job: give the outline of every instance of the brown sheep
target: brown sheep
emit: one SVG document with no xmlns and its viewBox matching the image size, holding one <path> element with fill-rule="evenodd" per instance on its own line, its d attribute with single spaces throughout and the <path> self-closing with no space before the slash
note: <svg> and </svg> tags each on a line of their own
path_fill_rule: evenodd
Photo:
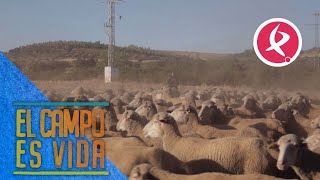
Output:
<svg viewBox="0 0 320 180">
<path fill-rule="evenodd" d="M 310 124 L 311 128 L 314 129 L 320 129 L 320 117 L 316 117 L 318 118 L 313 119 Z"/>
<path fill-rule="evenodd" d="M 305 143 L 307 144 L 309 150 L 318 154 L 320 154 L 320 134 L 314 134 L 316 135 L 312 135 L 305 139 Z"/>
<path fill-rule="evenodd" d="M 209 125 L 224 124 L 228 124 L 228 123 L 230 119 L 225 116 L 221 111 L 215 104 L 215 103 L 209 100 L 202 102 L 201 108 L 199 112 L 199 122 L 204 125 Z"/>
<path fill-rule="evenodd" d="M 82 95 L 85 95 L 89 97 L 94 97 L 96 94 L 91 90 L 84 89 L 82 86 L 79 86 L 77 87 L 73 90 L 71 91 L 71 95 L 75 97 Z"/>
<path fill-rule="evenodd" d="M 155 105 L 152 101 L 146 100 L 148 101 L 144 101 L 135 111 L 136 112 L 141 116 L 143 116 L 149 120 L 151 120 L 156 113 L 157 113 L 157 109 Z"/>
<path fill-rule="evenodd" d="M 141 92 L 143 94 L 138 93 L 132 101 L 127 105 L 126 109 L 135 110 L 140 106 L 144 103 L 142 102 L 148 101 L 146 100 L 152 101 L 152 97 L 148 97 L 150 96 L 145 95 Z"/>
<path fill-rule="evenodd" d="M 202 165 L 197 166 L 198 174 L 205 169 L 205 171 L 212 171 L 229 173 L 234 174 L 245 173 L 243 174 L 258 173 L 270 173 L 273 161 L 267 150 L 265 142 L 261 139 L 255 138 L 246 138 L 242 137 L 222 138 L 209 140 L 200 138 L 190 138 L 182 137 L 178 129 L 178 126 L 175 120 L 167 113 L 159 113 L 159 118 L 148 123 L 143 130 L 146 137 L 155 138 L 161 137 L 164 150 L 165 150 L 184 162 L 203 160 Z M 220 166 L 211 166 L 212 162 L 217 164 Z"/>
<path fill-rule="evenodd" d="M 292 167 L 298 176 L 303 180 L 320 179 L 320 166 L 318 165 L 320 161 L 320 155 L 313 152 L 308 149 L 305 143 L 295 135 L 293 134 L 288 134 L 281 137 L 274 146 L 269 148 L 273 148 L 277 147 L 280 151 L 277 162 L 277 168 L 280 170 L 285 170 Z"/>
<path fill-rule="evenodd" d="M 120 96 L 120 98 L 123 103 L 128 104 L 132 101 L 134 97 L 131 93 L 127 92 L 124 92 L 122 96 Z"/>
<path fill-rule="evenodd" d="M 197 112 L 192 106 L 182 106 L 184 111 L 179 111 L 181 112 L 179 116 L 174 116 L 180 121 L 177 121 L 178 126 L 180 133 L 184 136 L 188 136 L 192 135 L 193 136 L 195 135 L 207 139 L 226 137 L 234 136 L 249 137 L 258 137 L 268 139 L 267 137 L 264 137 L 260 131 L 254 128 L 249 127 L 244 129 L 239 130 L 235 129 L 219 129 L 215 127 L 200 124 Z"/>
<path fill-rule="evenodd" d="M 112 106 L 108 106 L 102 107 L 98 106 L 93 108 L 94 109 L 98 109 L 98 108 L 103 110 L 104 112 L 104 118 L 105 130 L 112 131 L 116 131 L 116 126 L 118 122 L 118 119 L 116 115 L 115 111 Z M 97 119 L 100 120 L 99 116 L 101 115 L 97 114 Z M 99 123 L 99 121 L 96 122 Z"/>
<path fill-rule="evenodd" d="M 121 145 L 113 145 L 110 143 L 108 143 L 108 139 L 106 139 L 105 150 L 107 158 L 123 173 L 128 177 L 132 168 L 139 164 L 144 163 L 149 163 L 156 167 L 167 170 L 174 173 L 183 174 L 188 174 L 188 170 L 186 165 L 175 157 L 169 153 L 165 151 L 158 148 L 145 146 L 141 146 Z"/>
<path fill-rule="evenodd" d="M 166 112 L 168 108 L 172 106 L 174 104 L 170 103 L 167 103 L 165 100 L 161 99 L 155 99 L 154 101 L 155 107 L 156 105 L 157 112 Z"/>
<path fill-rule="evenodd" d="M 278 178 L 271 176 L 260 174 L 254 174 L 238 175 L 234 175 L 219 173 L 205 173 L 193 175 L 187 175 L 175 174 L 161 169 L 153 166 L 149 164 L 140 164 L 132 169 L 131 174 L 130 172 L 129 180 L 208 180 L 206 179 L 215 180 L 281 180 L 281 178 Z"/>
<path fill-rule="evenodd" d="M 268 119 L 270 118 L 262 119 L 249 119 L 235 118 L 231 120 L 228 125 L 239 130 L 244 130 L 250 127 L 258 129 L 262 134 L 270 140 L 275 141 L 283 135 L 287 133 L 283 125 L 279 120 L 275 119 Z"/>
<path fill-rule="evenodd" d="M 309 100 L 308 100 L 306 96 L 304 96 L 300 93 L 298 93 L 294 95 L 289 98 L 289 104 L 300 113 L 304 115 L 310 114 L 309 113 L 312 107 Z"/>
<path fill-rule="evenodd" d="M 281 99 L 274 95 L 272 95 L 268 97 L 262 104 L 262 108 L 265 110 L 270 110 L 274 111 L 275 110 L 282 104 Z"/>
<path fill-rule="evenodd" d="M 106 101 L 111 101 L 114 97 L 114 95 L 111 89 L 107 89 L 102 95 L 102 97 L 106 99 Z"/>
<path fill-rule="evenodd" d="M 265 118 L 266 116 L 263 111 L 258 105 L 258 102 L 250 95 L 248 95 L 243 98 L 244 103 L 243 103 L 242 107 L 238 108 L 236 108 L 233 110 L 235 115 L 240 117 L 243 118 Z"/>
<path fill-rule="evenodd" d="M 292 108 L 289 103 L 285 103 L 281 105 L 280 105 L 277 110 L 273 111 L 272 115 L 272 119 L 273 118 L 280 120 L 287 132 L 288 133 L 292 133 L 296 134 L 301 137 L 305 137 L 305 138 L 313 131 L 310 126 L 310 120 L 303 115 L 302 115 L 297 111 Z"/>
<path fill-rule="evenodd" d="M 126 106 L 127 104 L 123 102 L 120 98 L 113 98 L 110 102 L 113 107 L 115 111 L 118 116 L 123 113 L 124 113 L 125 109 L 124 108 L 125 104 Z"/>
</svg>

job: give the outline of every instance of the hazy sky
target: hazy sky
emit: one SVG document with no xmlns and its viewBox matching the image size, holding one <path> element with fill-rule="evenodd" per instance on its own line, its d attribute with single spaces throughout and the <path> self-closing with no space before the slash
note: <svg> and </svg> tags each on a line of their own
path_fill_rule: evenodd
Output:
<svg viewBox="0 0 320 180">
<path fill-rule="evenodd" d="M 252 47 L 253 34 L 258 26 L 264 21 L 270 18 L 277 17 L 287 18 L 298 26 L 302 34 L 304 50 L 314 46 L 314 27 L 303 25 L 315 22 L 312 13 L 320 9 L 320 0 L 275 0 L 127 0 L 118 5 L 116 11 L 118 16 L 122 16 L 121 21 L 117 20 L 116 35 L 116 44 L 122 46 L 133 44 L 154 49 L 183 50 L 209 52 L 239 52 Z M 104 0 L 0 0 L 0 50 L 5 51 L 15 47 L 36 42 L 63 40 L 100 41 L 105 43 L 107 38 L 104 29 L 104 24 L 107 14 L 106 4 L 100 3 Z"/>
</svg>

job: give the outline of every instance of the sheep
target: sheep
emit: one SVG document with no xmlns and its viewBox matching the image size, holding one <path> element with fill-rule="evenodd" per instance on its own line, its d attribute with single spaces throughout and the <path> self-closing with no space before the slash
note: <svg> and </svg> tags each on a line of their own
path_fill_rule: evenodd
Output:
<svg viewBox="0 0 320 180">
<path fill-rule="evenodd" d="M 95 92 L 94 92 L 91 90 L 87 90 L 82 87 L 83 86 L 79 86 L 77 87 L 73 90 L 71 91 L 71 95 L 75 97 L 82 95 L 85 95 L 90 97 L 94 97 L 96 95 Z"/>
<path fill-rule="evenodd" d="M 275 110 L 282 104 L 281 99 L 274 95 L 269 96 L 264 102 L 263 100 L 262 107 L 265 110 L 270 110 L 274 111 Z"/>
<path fill-rule="evenodd" d="M 267 150 L 265 142 L 261 139 L 255 138 L 233 137 L 208 140 L 200 138 L 190 138 L 182 137 L 178 129 L 178 126 L 175 120 L 167 113 L 158 113 L 155 117 L 158 115 L 158 120 L 151 121 L 145 126 L 143 130 L 145 137 L 156 138 L 161 137 L 164 150 L 170 153 L 182 161 L 185 162 L 197 160 L 203 160 L 201 165 L 197 166 L 198 173 L 203 172 L 204 168 L 207 171 L 215 171 L 235 174 L 242 173 L 248 174 L 249 173 L 271 173 L 269 167 L 272 167 L 272 159 Z M 219 166 L 211 166 L 209 165 L 216 162 Z"/>
<path fill-rule="evenodd" d="M 131 93 L 127 92 L 124 92 L 122 96 L 120 96 L 120 99 L 123 103 L 128 104 L 132 101 L 134 97 Z"/>
<path fill-rule="evenodd" d="M 304 114 L 302 115 L 307 115 L 310 111 L 310 110 L 312 107 L 309 100 L 308 99 L 308 98 L 300 93 L 296 93 L 296 94 L 290 97 L 289 100 L 290 105 L 295 109 L 299 111 L 299 113 Z"/>
<path fill-rule="evenodd" d="M 102 95 L 102 97 L 106 99 L 106 101 L 111 101 L 114 97 L 114 95 L 111 89 L 109 89 L 105 90 L 105 91 Z"/>
<path fill-rule="evenodd" d="M 313 129 L 320 129 L 320 117 L 316 117 L 318 118 L 313 119 L 310 124 L 310 127 Z"/>
<path fill-rule="evenodd" d="M 219 129 L 211 126 L 205 125 L 203 125 L 199 123 L 200 121 L 198 117 L 197 112 L 192 106 L 181 106 L 180 109 L 179 114 L 174 114 L 174 116 L 172 116 L 177 122 L 180 133 L 184 136 L 197 135 L 203 138 L 209 139 L 213 138 L 217 138 L 233 136 L 252 137 L 259 137 L 264 138 L 267 140 L 268 138 L 263 136 L 261 132 L 258 130 L 254 128 L 249 127 L 249 128 L 239 130 L 235 129 Z"/>
<path fill-rule="evenodd" d="M 278 148 L 280 152 L 277 161 L 277 168 L 280 170 L 285 170 L 291 167 L 299 177 L 303 180 L 320 179 L 320 166 L 318 165 L 320 161 L 320 154 L 317 154 L 309 150 L 304 142 L 297 136 L 293 134 L 288 134 L 281 137 L 278 142 L 269 148 Z"/>
<path fill-rule="evenodd" d="M 179 92 L 177 88 L 178 87 L 173 87 L 165 86 L 161 88 L 159 93 L 156 96 L 162 99 L 168 99 L 175 98 L 179 96 Z"/>
<path fill-rule="evenodd" d="M 270 140 L 275 141 L 283 135 L 285 135 L 287 132 L 284 126 L 279 120 L 275 119 L 266 118 L 264 119 L 246 119 L 238 118 L 238 117 L 231 120 L 228 125 L 229 126 L 239 130 L 244 130 L 250 127 L 258 129 L 263 135 L 263 136 L 268 138 Z"/>
<path fill-rule="evenodd" d="M 105 106 L 103 107 L 97 106 L 92 109 L 95 109 L 99 108 L 102 109 L 104 112 L 104 118 L 105 130 L 112 131 L 116 131 L 116 126 L 118 122 L 118 119 L 116 115 L 115 111 L 112 106 Z M 100 120 L 99 114 L 97 114 L 97 119 Z M 99 123 L 99 121 L 96 122 Z"/>
<path fill-rule="evenodd" d="M 312 135 L 305 139 L 305 143 L 307 144 L 309 150 L 315 153 L 316 153 L 320 154 L 320 134 L 314 134 L 316 135 Z"/>
<path fill-rule="evenodd" d="M 124 146 L 147 146 L 147 144 L 141 139 L 137 137 L 108 137 L 98 138 L 93 137 L 89 138 L 91 141 L 97 139 L 103 140 L 108 149 L 109 147 L 116 148 L 120 148 Z"/>
<path fill-rule="evenodd" d="M 146 100 L 148 101 L 144 101 L 135 111 L 136 112 L 140 115 L 145 117 L 150 120 L 150 118 L 151 120 L 156 113 L 157 113 L 157 109 L 155 105 L 152 101 Z"/>
<path fill-rule="evenodd" d="M 272 118 L 274 118 L 280 120 L 287 132 L 288 133 L 292 133 L 296 134 L 301 137 L 305 137 L 305 138 L 309 135 L 307 134 L 311 134 L 312 130 L 310 126 L 310 120 L 308 119 L 303 115 L 298 112 L 299 111 L 294 110 L 292 106 L 288 103 L 284 103 L 278 107 L 278 109 L 272 112 Z"/>
<path fill-rule="evenodd" d="M 130 110 L 127 110 L 123 115 L 122 119 L 117 123 L 117 130 L 121 131 L 125 131 L 127 132 L 127 136 L 136 136 L 140 138 L 149 146 L 153 146 L 157 147 L 162 148 L 162 142 L 159 140 L 154 140 L 146 139 L 144 136 L 142 131 L 145 126 L 149 121 L 144 116 L 140 116 L 139 114 L 134 111 Z"/>
<path fill-rule="evenodd" d="M 181 161 L 169 153 L 163 150 L 158 148 L 145 146 L 141 145 L 135 146 L 137 145 L 117 145 L 117 142 L 115 142 L 115 145 L 108 142 L 108 138 L 105 141 L 105 150 L 107 158 L 124 174 L 129 177 L 130 172 L 134 166 L 143 163 L 149 163 L 156 167 L 167 170 L 174 173 L 183 174 L 188 174 L 188 169 L 186 165 Z"/>
<path fill-rule="evenodd" d="M 201 107 L 197 107 L 200 108 L 201 108 L 199 114 L 199 119 L 201 124 L 208 125 L 224 124 L 228 124 L 228 123 L 230 119 L 225 116 L 218 108 L 213 101 L 207 100 L 202 103 Z"/>
<path fill-rule="evenodd" d="M 189 174 L 189 170 L 187 166 L 182 162 L 169 153 L 158 148 L 154 147 L 148 147 L 146 143 L 142 139 L 138 137 L 105 137 L 101 138 L 93 137 L 91 133 L 91 129 L 85 130 L 85 136 L 89 138 L 92 141 L 98 139 L 104 141 L 105 148 L 105 152 L 107 157 L 121 172 L 128 176 L 132 168 L 137 165 L 141 163 L 149 163 L 156 167 L 168 170 L 168 171 L 181 174 Z"/>
<path fill-rule="evenodd" d="M 254 96 L 248 95 L 243 98 L 244 103 L 243 103 L 242 107 L 238 108 L 236 108 L 233 110 L 235 115 L 240 117 L 243 118 L 265 118 L 266 116 L 263 111 L 257 104 L 258 103 L 255 98 L 252 97 Z"/>
<path fill-rule="evenodd" d="M 155 107 L 156 105 L 157 112 L 166 112 L 168 108 L 172 106 L 174 104 L 170 103 L 167 103 L 165 100 L 161 99 L 155 99 L 154 101 Z"/>
<path fill-rule="evenodd" d="M 281 178 L 278 178 L 271 176 L 260 174 L 254 174 L 238 175 L 234 175 L 219 173 L 205 173 L 193 175 L 187 175 L 175 174 L 161 169 L 156 167 L 154 167 L 150 164 L 145 163 L 134 167 L 131 172 L 129 178 L 129 180 L 203 180 L 207 179 L 214 180 L 258 180 L 256 179 L 263 180 L 281 180 Z"/>
<path fill-rule="evenodd" d="M 124 113 L 125 109 L 123 107 L 127 104 L 125 103 L 121 100 L 121 99 L 117 97 L 118 98 L 113 98 L 110 102 L 112 106 L 113 106 L 115 111 L 118 116 L 123 113 Z"/>
<path fill-rule="evenodd" d="M 126 109 L 135 110 L 140 106 L 144 103 L 142 102 L 148 101 L 146 100 L 152 101 L 152 97 L 147 95 L 145 95 L 141 92 L 137 94 L 136 95 L 132 101 L 130 102 L 126 108 Z"/>
</svg>

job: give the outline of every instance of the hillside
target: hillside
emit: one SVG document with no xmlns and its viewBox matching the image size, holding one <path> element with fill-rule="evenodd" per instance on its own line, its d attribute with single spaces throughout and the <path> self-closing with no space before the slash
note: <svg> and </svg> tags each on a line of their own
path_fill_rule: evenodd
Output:
<svg viewBox="0 0 320 180">
<path fill-rule="evenodd" d="M 237 54 L 225 54 L 205 53 L 174 51 L 160 51 L 143 48 L 131 45 L 127 47 L 116 47 L 116 66 L 120 69 L 121 75 L 121 81 L 124 80 L 143 82 L 164 82 L 170 72 L 175 72 L 181 84 L 201 84 L 224 85 L 239 85 L 275 88 L 279 87 L 292 88 L 313 88 L 320 89 L 320 84 L 318 80 L 320 76 L 320 66 L 319 61 L 314 61 L 315 57 L 319 56 L 319 49 L 313 49 L 303 52 L 297 61 L 286 67 L 280 68 L 269 67 L 258 60 L 255 54 L 251 49 Z M 33 80 L 86 80 L 99 78 L 103 79 L 103 70 L 106 65 L 107 59 L 107 47 L 99 42 L 57 41 L 29 45 L 13 49 L 4 54 L 15 63 L 27 76 Z"/>
</svg>

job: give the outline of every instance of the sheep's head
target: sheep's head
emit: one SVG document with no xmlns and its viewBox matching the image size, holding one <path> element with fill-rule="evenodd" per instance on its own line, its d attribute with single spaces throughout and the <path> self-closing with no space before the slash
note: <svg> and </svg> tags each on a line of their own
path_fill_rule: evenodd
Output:
<svg viewBox="0 0 320 180">
<path fill-rule="evenodd" d="M 216 104 L 220 105 L 219 106 L 224 104 L 226 103 L 226 99 L 224 91 L 220 90 L 222 91 L 218 91 L 214 93 L 210 99 L 212 101 Z"/>
<path fill-rule="evenodd" d="M 289 122 L 292 117 L 293 119 L 293 116 L 298 112 L 294 110 L 293 111 L 292 107 L 289 106 L 288 103 L 287 103 L 280 105 L 276 110 L 272 112 L 272 118 L 280 120 L 283 124 L 285 124 Z"/>
<path fill-rule="evenodd" d="M 320 117 L 318 117 L 316 118 L 310 122 L 312 123 L 310 124 L 311 128 L 316 129 L 320 129 Z"/>
<path fill-rule="evenodd" d="M 136 111 L 139 115 L 144 116 L 148 119 L 152 119 L 155 114 L 157 113 L 157 109 L 155 105 L 152 101 L 146 100 L 148 101 L 144 101 L 136 110 Z"/>
<path fill-rule="evenodd" d="M 310 112 L 311 106 L 309 99 L 306 98 L 308 97 L 303 96 L 303 95 L 299 93 L 295 95 L 290 98 L 290 103 L 292 107 L 299 111 L 299 113 L 306 115 L 307 114 Z"/>
<path fill-rule="evenodd" d="M 243 99 L 243 103 L 244 101 L 243 106 L 247 109 L 253 109 L 257 106 L 257 102 L 255 98 L 253 96 L 249 95 L 245 96 Z"/>
<path fill-rule="evenodd" d="M 140 123 L 136 121 L 142 120 L 141 119 L 141 117 L 135 112 L 131 110 L 128 110 L 123 113 L 123 117 L 118 121 L 116 128 L 118 129 L 116 130 L 123 131 L 131 132 L 131 129 L 134 128 L 132 124 L 136 123 L 134 122 Z"/>
<path fill-rule="evenodd" d="M 174 119 L 177 123 L 178 124 L 187 124 L 194 121 L 198 122 L 197 113 L 196 109 L 193 106 L 189 105 L 182 105 L 176 109 L 170 114 Z"/>
<path fill-rule="evenodd" d="M 267 110 L 268 109 L 275 110 L 281 105 L 281 101 L 280 98 L 279 98 L 276 96 L 272 95 L 268 97 L 262 104 L 263 109 Z"/>
<path fill-rule="evenodd" d="M 88 102 L 89 101 L 88 97 L 84 95 L 80 95 L 79 97 L 78 95 L 76 99 L 75 97 L 75 102 Z M 89 107 L 85 106 L 74 106 L 74 109 L 82 110 L 87 109 L 89 109 Z"/>
<path fill-rule="evenodd" d="M 298 155 L 299 149 L 306 145 L 303 142 L 303 141 L 295 135 L 293 134 L 289 134 L 282 136 L 277 142 L 277 143 L 271 146 L 280 150 L 279 155 L 277 161 L 277 168 L 280 170 L 284 170 L 288 169 L 288 167 L 296 164 L 299 158 Z"/>
<path fill-rule="evenodd" d="M 150 173 L 149 172 L 152 167 L 150 164 L 141 164 L 137 166 L 136 166 L 132 169 L 130 174 L 129 176 L 129 180 L 149 180 L 154 179 Z"/>
<path fill-rule="evenodd" d="M 132 101 L 134 96 L 130 93 L 129 92 L 125 92 L 120 98 L 123 102 L 127 104 L 131 102 L 129 101 Z"/>
<path fill-rule="evenodd" d="M 182 105 L 180 106 L 171 112 L 170 115 L 175 119 L 178 124 L 183 124 L 184 122 L 184 121 L 186 114 L 185 107 L 186 106 Z"/>
<path fill-rule="evenodd" d="M 213 101 L 208 100 L 203 102 L 200 108 L 201 108 L 199 114 L 198 113 L 200 123 L 203 124 L 212 124 L 211 122 L 214 117 L 218 114 L 220 110 L 217 107 Z"/>
<path fill-rule="evenodd" d="M 113 99 L 112 99 L 110 103 L 111 103 L 111 104 L 114 108 L 117 114 L 121 114 L 125 111 L 124 110 L 123 106 L 126 105 L 120 98 L 115 98 Z"/>
<path fill-rule="evenodd" d="M 155 138 L 162 137 L 165 135 L 166 131 L 174 131 L 178 132 L 178 127 L 176 122 L 173 117 L 169 115 L 170 114 L 163 112 L 159 112 L 161 113 L 156 114 L 150 122 L 143 128 L 143 132 L 145 137 Z"/>
<path fill-rule="evenodd" d="M 206 91 L 199 91 L 196 97 L 198 98 L 196 99 L 203 100 L 207 100 L 209 97 L 209 93 Z"/>
<path fill-rule="evenodd" d="M 309 136 L 306 140 L 305 138 L 305 142 L 307 145 L 309 150 L 314 152 L 319 153 L 320 147 L 320 134 L 317 134 L 313 133 L 313 135 Z"/>
<path fill-rule="evenodd" d="M 134 110 L 136 110 L 139 106 L 143 104 L 144 100 L 142 97 L 136 97 L 128 104 L 127 109 Z"/>
</svg>

